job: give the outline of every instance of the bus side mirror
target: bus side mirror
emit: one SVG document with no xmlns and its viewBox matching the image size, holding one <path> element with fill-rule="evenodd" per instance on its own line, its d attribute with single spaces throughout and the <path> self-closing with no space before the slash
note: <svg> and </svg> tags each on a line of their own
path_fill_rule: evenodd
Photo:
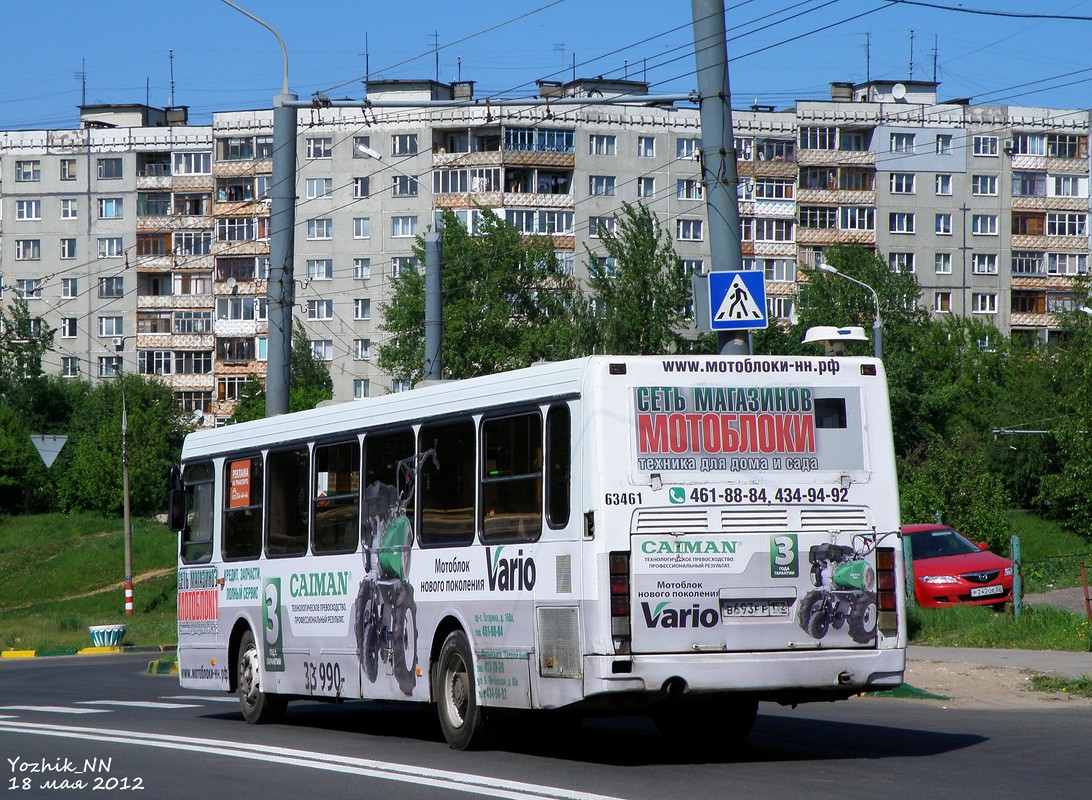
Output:
<svg viewBox="0 0 1092 800">
<path fill-rule="evenodd" d="M 183 531 L 186 526 L 186 489 L 171 489 L 169 492 L 169 507 L 168 511 L 169 521 L 169 526 L 172 531 L 179 532 Z"/>
</svg>

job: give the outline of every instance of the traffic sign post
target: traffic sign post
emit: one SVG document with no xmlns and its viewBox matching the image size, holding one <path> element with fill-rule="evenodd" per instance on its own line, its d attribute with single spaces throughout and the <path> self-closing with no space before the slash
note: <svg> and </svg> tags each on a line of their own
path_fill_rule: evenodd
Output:
<svg viewBox="0 0 1092 800">
<path fill-rule="evenodd" d="M 714 271 L 705 276 L 695 276 L 692 284 L 695 300 L 695 319 L 701 331 L 735 331 L 767 328 L 768 324 L 766 305 L 765 276 L 763 272 L 752 270 L 738 271 Z"/>
</svg>

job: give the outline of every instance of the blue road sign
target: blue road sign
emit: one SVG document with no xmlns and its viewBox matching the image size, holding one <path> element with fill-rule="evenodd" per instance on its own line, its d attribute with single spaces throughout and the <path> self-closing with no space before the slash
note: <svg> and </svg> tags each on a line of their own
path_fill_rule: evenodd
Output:
<svg viewBox="0 0 1092 800">
<path fill-rule="evenodd" d="M 767 328 L 768 324 L 766 305 L 765 278 L 763 271 L 713 271 L 708 274 L 710 319 L 710 330 L 738 330 Z"/>
</svg>

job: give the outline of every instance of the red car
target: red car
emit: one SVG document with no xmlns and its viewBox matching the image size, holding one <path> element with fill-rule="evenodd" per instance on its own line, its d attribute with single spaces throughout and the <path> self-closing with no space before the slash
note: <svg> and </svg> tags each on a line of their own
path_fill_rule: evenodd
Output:
<svg viewBox="0 0 1092 800">
<path fill-rule="evenodd" d="M 1011 561 L 986 550 L 986 544 L 975 544 L 948 526 L 933 524 L 902 525 L 902 534 L 909 543 L 912 556 L 916 599 L 921 606 L 934 608 L 957 604 L 1003 605 L 1012 599 L 1013 587 L 1013 570 Z"/>
</svg>

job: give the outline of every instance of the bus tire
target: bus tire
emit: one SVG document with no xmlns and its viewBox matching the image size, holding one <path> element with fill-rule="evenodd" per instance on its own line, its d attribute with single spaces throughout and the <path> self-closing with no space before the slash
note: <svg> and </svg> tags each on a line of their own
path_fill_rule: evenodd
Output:
<svg viewBox="0 0 1092 800">
<path fill-rule="evenodd" d="M 264 724 L 276 722 L 283 718 L 287 703 L 286 699 L 275 693 L 268 693 L 263 690 L 263 671 L 260 654 L 253 634 L 248 628 L 240 638 L 237 668 L 237 691 L 242 712 L 247 723 L 252 724 Z"/>
<path fill-rule="evenodd" d="M 393 639 L 392 665 L 395 676 L 401 690 L 407 696 L 412 695 L 416 684 L 416 672 L 418 664 L 417 637 L 417 609 L 411 587 L 406 586 L 399 598 L 392 615 Z"/>
<path fill-rule="evenodd" d="M 871 642 L 875 639 L 877 623 L 877 604 L 876 594 L 869 592 L 864 592 L 855 600 L 849 622 L 849 634 L 854 641 L 860 644 L 866 644 Z"/>
<path fill-rule="evenodd" d="M 470 645 L 463 630 L 456 630 L 449 634 L 442 645 L 435 669 L 434 697 L 436 698 L 439 721 L 444 737 L 452 749 L 465 750 L 480 749 L 486 745 L 485 712 L 478 704 L 476 695 L 474 665 Z"/>
</svg>

